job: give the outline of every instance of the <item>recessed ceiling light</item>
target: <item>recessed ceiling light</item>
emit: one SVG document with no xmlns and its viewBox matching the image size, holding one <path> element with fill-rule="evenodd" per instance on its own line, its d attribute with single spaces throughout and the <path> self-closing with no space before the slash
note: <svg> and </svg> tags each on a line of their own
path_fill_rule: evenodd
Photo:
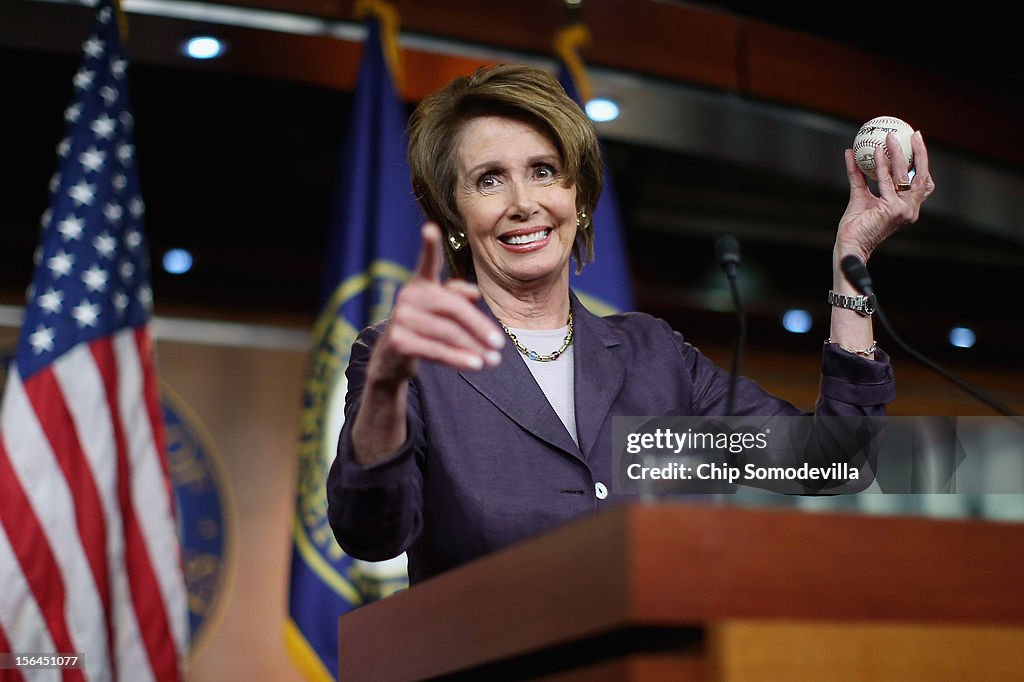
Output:
<svg viewBox="0 0 1024 682">
<path fill-rule="evenodd" d="M 171 274 L 183 274 L 187 272 L 191 269 L 193 262 L 193 258 L 189 251 L 179 248 L 175 248 L 167 251 L 163 256 L 162 263 L 165 271 Z"/>
<path fill-rule="evenodd" d="M 790 309 L 783 314 L 782 321 L 782 325 L 788 332 L 801 334 L 809 332 L 813 324 L 812 318 L 808 311 L 801 309 Z"/>
<path fill-rule="evenodd" d="M 210 36 L 199 36 L 191 38 L 187 41 L 184 47 L 185 54 L 191 58 L 203 60 L 216 58 L 222 55 L 224 51 L 224 44 L 217 38 Z"/>
<path fill-rule="evenodd" d="M 596 122 L 606 122 L 616 119 L 619 115 L 620 111 L 618 106 L 614 101 L 604 98 L 596 98 L 588 101 L 585 106 L 586 113 L 590 119 Z"/>
<path fill-rule="evenodd" d="M 976 342 L 976 335 L 972 329 L 965 327 L 954 327 L 949 334 L 949 341 L 952 346 L 960 348 L 970 348 L 974 346 Z"/>
</svg>

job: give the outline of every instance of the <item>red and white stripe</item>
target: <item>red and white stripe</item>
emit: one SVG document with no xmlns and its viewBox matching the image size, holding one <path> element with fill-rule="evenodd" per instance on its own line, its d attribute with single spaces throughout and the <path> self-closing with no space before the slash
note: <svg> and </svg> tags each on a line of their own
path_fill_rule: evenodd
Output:
<svg viewBox="0 0 1024 682">
<path fill-rule="evenodd" d="M 173 493 L 166 460 L 156 374 L 149 331 L 125 329 L 110 337 L 78 346 L 23 383 L 15 365 L 11 365 L 0 411 L 0 637 L 16 652 L 84 653 L 85 669 L 51 679 L 120 680 L 178 680 L 184 678 L 184 660 L 188 644 L 187 600 L 175 516 Z"/>
</svg>

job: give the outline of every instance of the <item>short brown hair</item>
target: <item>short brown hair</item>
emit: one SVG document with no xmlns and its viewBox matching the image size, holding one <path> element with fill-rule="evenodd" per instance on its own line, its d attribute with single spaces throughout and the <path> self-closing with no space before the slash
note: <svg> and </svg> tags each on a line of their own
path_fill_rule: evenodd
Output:
<svg viewBox="0 0 1024 682">
<path fill-rule="evenodd" d="M 408 158 L 415 195 L 427 218 L 438 223 L 447 236 L 457 234 L 462 228 L 455 201 L 459 136 L 468 121 L 478 117 L 494 115 L 514 118 L 535 125 L 549 137 L 562 157 L 564 184 L 577 188 L 577 207 L 586 213 L 586 220 L 581 220 L 572 251 L 578 272 L 593 259 L 593 233 L 591 217 L 602 189 L 602 156 L 595 130 L 580 106 L 568 96 L 558 80 L 542 68 L 528 65 L 505 64 L 480 68 L 471 76 L 459 77 L 422 100 L 410 117 Z M 446 238 L 445 245 L 453 276 L 465 277 L 473 273 L 472 256 L 467 246 L 456 251 Z"/>
</svg>

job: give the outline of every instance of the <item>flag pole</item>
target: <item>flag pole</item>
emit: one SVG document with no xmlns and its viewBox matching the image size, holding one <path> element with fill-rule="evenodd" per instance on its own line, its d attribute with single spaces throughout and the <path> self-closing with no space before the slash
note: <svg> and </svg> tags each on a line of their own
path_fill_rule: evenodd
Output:
<svg viewBox="0 0 1024 682">
<path fill-rule="evenodd" d="M 117 19 L 120 37 L 122 43 L 127 43 L 129 36 L 129 27 L 126 15 L 124 11 L 120 0 L 112 0 L 112 5 Z"/>
</svg>

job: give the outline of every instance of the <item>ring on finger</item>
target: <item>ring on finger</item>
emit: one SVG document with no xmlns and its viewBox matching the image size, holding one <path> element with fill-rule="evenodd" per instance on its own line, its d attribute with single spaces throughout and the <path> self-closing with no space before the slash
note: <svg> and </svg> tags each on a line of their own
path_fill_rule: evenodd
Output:
<svg viewBox="0 0 1024 682">
<path fill-rule="evenodd" d="M 907 191 L 911 189 L 911 182 L 905 182 L 907 183 L 893 181 L 894 187 L 896 192 L 900 192 Z"/>
</svg>

